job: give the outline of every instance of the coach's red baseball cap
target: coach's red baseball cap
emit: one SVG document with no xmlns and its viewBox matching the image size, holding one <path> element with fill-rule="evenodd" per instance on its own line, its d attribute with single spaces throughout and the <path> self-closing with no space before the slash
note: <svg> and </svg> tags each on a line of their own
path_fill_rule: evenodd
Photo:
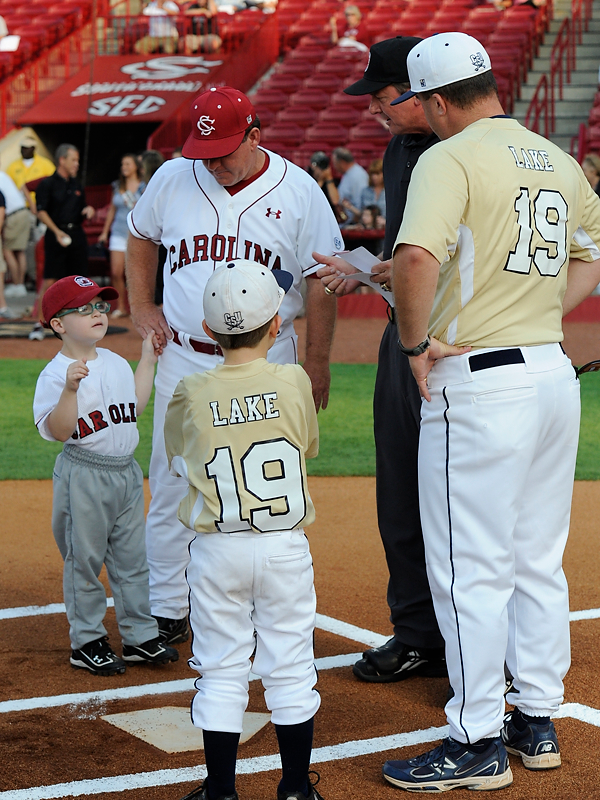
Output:
<svg viewBox="0 0 600 800">
<path fill-rule="evenodd" d="M 243 141 L 245 131 L 256 116 L 255 109 L 245 94 L 231 87 L 224 86 L 211 89 L 198 96 L 192 103 L 190 111 L 192 130 L 182 149 L 183 157 L 190 159 L 204 159 L 219 158 L 233 153 Z"/>
<path fill-rule="evenodd" d="M 45 327 L 49 327 L 50 320 L 55 317 L 58 312 L 65 308 L 76 308 L 84 305 L 91 301 L 94 297 L 99 296 L 104 300 L 113 300 L 119 297 L 117 290 L 110 286 L 106 287 L 101 287 L 91 279 L 83 276 L 68 276 L 57 281 L 48 288 L 44 295 L 42 303 L 42 310 Z"/>
</svg>

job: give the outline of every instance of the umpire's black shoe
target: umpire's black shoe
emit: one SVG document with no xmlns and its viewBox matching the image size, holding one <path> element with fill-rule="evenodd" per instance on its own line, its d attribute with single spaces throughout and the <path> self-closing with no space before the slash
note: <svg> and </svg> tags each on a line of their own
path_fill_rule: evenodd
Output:
<svg viewBox="0 0 600 800">
<path fill-rule="evenodd" d="M 159 637 L 163 643 L 169 645 L 182 643 L 188 640 L 189 636 L 189 629 L 187 617 L 180 619 L 174 619 L 163 617 L 153 616 L 158 625 L 159 633 Z"/>
<path fill-rule="evenodd" d="M 145 663 L 158 665 L 177 661 L 179 657 L 179 653 L 175 648 L 165 645 L 159 637 L 138 645 L 123 645 L 123 661 L 133 664 Z"/>
<path fill-rule="evenodd" d="M 193 790 L 182 798 L 181 800 L 208 800 L 208 792 L 206 786 L 206 781 L 204 781 L 202 785 Z M 221 795 L 215 800 L 239 800 L 237 792 L 235 790 L 234 793 L 229 795 Z"/>
<path fill-rule="evenodd" d="M 320 782 L 320 775 L 314 771 L 310 771 L 308 778 L 308 793 L 306 796 L 302 791 L 291 792 L 277 790 L 277 800 L 324 800 L 315 787 Z M 311 774 L 316 776 L 316 779 L 313 783 L 310 778 Z"/>
<path fill-rule="evenodd" d="M 123 674 L 126 670 L 126 664 L 113 651 L 108 642 L 108 637 L 105 636 L 87 643 L 80 649 L 72 650 L 70 660 L 71 665 L 76 668 L 89 670 L 92 674 L 104 676 L 109 676 L 117 674 Z"/>
<path fill-rule="evenodd" d="M 380 647 L 365 651 L 362 658 L 353 665 L 353 672 L 359 679 L 369 682 L 394 682 L 403 680 L 412 676 L 439 677 L 448 677 L 444 648 L 416 648 L 403 644 L 394 637 Z"/>
</svg>

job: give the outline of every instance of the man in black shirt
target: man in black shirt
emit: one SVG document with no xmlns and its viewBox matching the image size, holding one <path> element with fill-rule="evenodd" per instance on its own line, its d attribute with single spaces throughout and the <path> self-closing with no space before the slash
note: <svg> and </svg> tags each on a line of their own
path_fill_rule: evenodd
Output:
<svg viewBox="0 0 600 800">
<path fill-rule="evenodd" d="M 56 151 L 55 159 L 58 166 L 54 174 L 42 180 L 36 190 L 36 203 L 39 220 L 47 226 L 44 243 L 45 260 L 44 279 L 38 302 L 40 309 L 43 296 L 48 287 L 57 280 L 66 276 L 79 274 L 86 275 L 88 267 L 87 246 L 87 239 L 82 227 L 83 220 L 92 218 L 95 213 L 94 208 L 86 204 L 84 188 L 76 177 L 79 167 L 79 152 L 75 146 L 70 144 L 61 144 Z M 43 338 L 43 332 L 40 337 L 37 324 L 30 335 L 30 339 Z"/>
<path fill-rule="evenodd" d="M 376 489 L 378 522 L 390 575 L 387 598 L 395 635 L 384 646 L 366 651 L 353 668 L 354 675 L 368 682 L 393 682 L 415 675 L 439 677 L 447 675 L 444 652 L 444 643 L 438 627 L 426 573 L 424 549 L 419 510 L 417 464 L 421 399 L 406 356 L 400 353 L 393 309 L 388 308 L 389 321 L 381 341 L 373 404 L 376 451 Z M 393 136 L 385 152 L 383 164 L 386 199 L 386 226 L 382 261 L 376 282 L 391 285 L 391 258 L 396 237 L 403 217 L 411 174 L 420 155 L 439 140 L 429 127 L 419 103 L 414 99 L 391 108 L 390 102 L 410 88 L 406 60 L 411 49 L 421 40 L 415 37 L 398 37 L 373 44 L 364 78 L 343 90 L 350 95 L 371 95 L 370 114 L 382 116 Z M 328 266 L 318 271 L 328 290 L 343 294 L 355 289 L 357 282 L 332 279 L 334 270 L 357 271 L 348 264 L 346 270 L 337 258 L 325 257 L 317 259 Z"/>
</svg>

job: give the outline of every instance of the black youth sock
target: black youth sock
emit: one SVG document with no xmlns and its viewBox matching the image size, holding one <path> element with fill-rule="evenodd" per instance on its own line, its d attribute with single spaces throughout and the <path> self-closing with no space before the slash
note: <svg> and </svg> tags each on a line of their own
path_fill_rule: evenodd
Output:
<svg viewBox="0 0 600 800">
<path fill-rule="evenodd" d="M 312 749 L 314 717 L 303 723 L 292 725 L 275 725 L 282 764 L 282 777 L 277 791 L 288 792 L 295 792 L 300 791 L 307 796 L 309 792 L 308 774 Z"/>
<path fill-rule="evenodd" d="M 203 730 L 205 759 L 207 768 L 207 789 L 209 800 L 214 800 L 222 795 L 232 795 L 235 790 L 235 771 L 237 751 L 240 735 L 239 733 Z"/>
</svg>

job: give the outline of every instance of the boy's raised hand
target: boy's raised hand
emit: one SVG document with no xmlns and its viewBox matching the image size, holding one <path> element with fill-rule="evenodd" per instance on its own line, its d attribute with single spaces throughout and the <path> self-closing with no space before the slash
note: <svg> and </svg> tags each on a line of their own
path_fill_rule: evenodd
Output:
<svg viewBox="0 0 600 800">
<path fill-rule="evenodd" d="M 78 391 L 81 380 L 89 375 L 89 369 L 86 365 L 86 359 L 82 359 L 71 363 L 68 367 L 66 375 L 66 387 L 69 391 L 76 392 Z"/>
<path fill-rule="evenodd" d="M 143 340 L 142 347 L 142 359 L 147 360 L 154 364 L 156 363 L 158 356 L 162 354 L 163 349 L 155 332 L 152 329 Z"/>
</svg>

